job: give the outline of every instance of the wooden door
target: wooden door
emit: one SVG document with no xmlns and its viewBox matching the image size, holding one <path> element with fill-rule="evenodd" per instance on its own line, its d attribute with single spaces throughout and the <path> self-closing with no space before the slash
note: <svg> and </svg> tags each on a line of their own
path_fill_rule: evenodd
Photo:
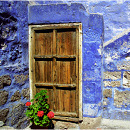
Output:
<svg viewBox="0 0 130 130">
<path fill-rule="evenodd" d="M 79 32 L 77 28 L 75 27 L 68 27 L 63 28 L 61 27 L 53 28 L 55 27 L 51 28 L 43 28 L 39 30 L 37 29 L 32 33 L 33 39 L 33 49 L 31 55 L 33 60 L 31 62 L 33 75 L 32 76 L 32 82 L 33 82 L 32 86 L 33 95 L 34 95 L 41 90 L 46 89 L 47 91 L 48 97 L 49 95 L 48 101 L 50 108 L 55 114 L 55 119 L 65 120 L 69 121 L 73 121 L 75 122 L 79 121 L 79 36 Z"/>
</svg>

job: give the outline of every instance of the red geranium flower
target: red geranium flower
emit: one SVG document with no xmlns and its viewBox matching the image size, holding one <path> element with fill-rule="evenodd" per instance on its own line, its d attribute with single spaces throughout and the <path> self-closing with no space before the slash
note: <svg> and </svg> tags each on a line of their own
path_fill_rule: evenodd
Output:
<svg viewBox="0 0 130 130">
<path fill-rule="evenodd" d="M 50 118 L 50 119 L 54 117 L 54 113 L 51 111 L 47 114 L 48 118 Z"/>
<path fill-rule="evenodd" d="M 43 111 L 38 111 L 37 116 L 41 117 L 45 114 L 44 113 Z"/>
<path fill-rule="evenodd" d="M 27 102 L 26 105 L 26 106 L 30 106 L 31 104 L 31 102 Z"/>
</svg>

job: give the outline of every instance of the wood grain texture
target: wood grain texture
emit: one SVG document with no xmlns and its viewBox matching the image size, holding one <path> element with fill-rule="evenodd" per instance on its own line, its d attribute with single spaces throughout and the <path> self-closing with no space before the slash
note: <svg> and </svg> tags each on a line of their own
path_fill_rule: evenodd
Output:
<svg viewBox="0 0 130 130">
<path fill-rule="evenodd" d="M 53 45 L 52 47 L 53 43 L 53 32 L 49 31 L 40 31 L 42 32 L 37 33 L 39 32 L 35 33 L 35 55 L 52 55 Z"/>
<path fill-rule="evenodd" d="M 55 117 L 56 116 L 60 116 L 71 117 L 77 117 L 77 114 L 74 112 L 54 112 Z"/>
<path fill-rule="evenodd" d="M 79 118 L 75 118 L 67 117 L 56 116 L 52 119 L 56 120 L 69 121 L 77 123 L 80 122 Z"/>
<path fill-rule="evenodd" d="M 57 98 L 58 96 L 57 101 L 57 107 L 56 111 L 59 112 L 76 112 L 75 109 L 76 111 L 75 107 L 76 103 L 76 97 L 75 99 L 76 95 L 75 96 L 76 92 L 75 94 L 76 91 L 75 90 L 63 89 L 57 89 Z"/>
<path fill-rule="evenodd" d="M 56 24 L 55 27 L 51 26 L 46 26 L 39 29 L 37 27 L 39 27 L 38 24 L 35 29 L 34 27 L 35 33 L 33 39 L 33 47 L 32 47 L 34 51 L 32 51 L 31 55 L 33 59 L 32 68 L 34 70 L 33 75 L 34 73 L 33 83 L 34 87 L 33 91 L 36 93 L 45 88 L 48 92 L 49 97 L 48 102 L 50 105 L 52 110 L 58 114 L 63 117 L 66 116 L 74 117 L 78 117 L 79 115 L 79 99 L 80 101 L 79 94 L 79 42 L 79 37 L 78 39 L 79 31 L 79 24 L 65 24 L 67 25 L 63 25 L 63 29 L 61 25 L 57 26 Z M 71 118 L 65 118 L 66 122 L 67 121 L 71 120 Z M 73 120 L 77 120 L 77 118 L 76 119 Z"/>
<path fill-rule="evenodd" d="M 53 71 L 52 73 L 52 61 L 35 61 L 35 75 L 36 83 L 52 83 L 53 82 L 52 75 Z"/>
<path fill-rule="evenodd" d="M 58 30 L 57 33 L 57 55 L 75 55 L 76 53 L 76 44 L 75 46 L 76 40 L 76 33 L 75 29 L 61 29 L 63 30 Z"/>
<path fill-rule="evenodd" d="M 57 61 L 57 83 L 60 84 L 72 84 L 76 83 L 76 64 L 75 66 L 76 62 L 74 61 Z"/>
</svg>

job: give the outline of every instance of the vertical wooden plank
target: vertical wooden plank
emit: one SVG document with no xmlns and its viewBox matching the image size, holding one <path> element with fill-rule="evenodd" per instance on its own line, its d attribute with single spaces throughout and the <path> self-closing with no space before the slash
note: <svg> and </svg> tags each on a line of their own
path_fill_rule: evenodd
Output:
<svg viewBox="0 0 130 130">
<path fill-rule="evenodd" d="M 71 90 L 70 94 L 71 98 L 70 96 L 71 108 L 70 112 L 71 111 L 72 112 L 76 112 L 76 90 Z"/>
<path fill-rule="evenodd" d="M 68 67 L 67 65 L 68 71 L 67 69 L 68 73 L 67 71 L 68 74 L 67 79 L 68 77 L 67 81 L 68 79 L 68 84 L 70 84 L 70 78 L 71 80 L 70 74 L 70 70 L 71 70 L 70 66 L 70 62 L 72 61 L 68 62 Z"/>
<path fill-rule="evenodd" d="M 35 65 L 35 61 L 33 57 L 33 56 L 35 52 L 35 33 L 31 26 L 29 26 L 29 74 L 30 88 L 30 98 L 33 99 L 36 92 L 36 89 L 34 85 L 35 81 L 34 82 L 35 78 L 35 72 L 34 67 L 35 69 L 34 63 Z"/>
<path fill-rule="evenodd" d="M 65 112 L 69 112 L 70 110 L 71 105 L 70 104 L 70 90 L 64 90 L 64 108 L 65 106 L 64 110 Z"/>
<path fill-rule="evenodd" d="M 54 28 L 53 33 L 53 55 L 56 55 L 57 54 L 56 50 L 57 51 L 56 47 L 57 49 L 56 44 L 56 38 L 57 32 Z"/>
<path fill-rule="evenodd" d="M 76 112 L 78 116 L 79 114 L 79 94 L 78 96 L 79 90 L 79 47 L 78 43 L 79 39 L 78 34 L 78 29 L 76 29 Z"/>
<path fill-rule="evenodd" d="M 70 71 L 71 79 L 70 83 L 72 84 L 76 84 L 76 61 L 71 61 L 70 64 L 70 69 L 71 67 Z"/>
<path fill-rule="evenodd" d="M 56 97 L 57 99 L 56 95 L 57 97 L 56 88 L 53 84 L 53 102 L 54 102 L 53 106 L 54 105 L 53 107 L 55 112 L 57 108 L 57 101 Z M 56 55 L 57 52 L 55 51 L 57 50 L 56 47 L 56 31 L 54 28 L 53 33 L 53 55 Z M 53 83 L 54 85 L 56 82 L 56 58 L 53 58 Z"/>
<path fill-rule="evenodd" d="M 32 78 L 33 84 L 32 85 L 33 97 L 34 99 L 34 95 L 36 94 L 35 79 L 35 59 L 33 57 L 35 53 L 35 41 L 36 43 L 35 38 L 35 32 L 32 28 L 32 71 L 31 69 L 32 74 Z"/>
</svg>

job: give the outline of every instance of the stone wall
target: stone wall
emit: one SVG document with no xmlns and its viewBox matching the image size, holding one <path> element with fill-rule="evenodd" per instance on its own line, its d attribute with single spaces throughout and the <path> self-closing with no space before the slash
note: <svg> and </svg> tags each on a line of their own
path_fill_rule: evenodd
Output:
<svg viewBox="0 0 130 130">
<path fill-rule="evenodd" d="M 112 39 L 112 40 L 105 43 L 104 42 L 103 61 L 104 61 L 103 68 L 103 85 L 104 83 L 103 92 L 103 117 L 106 118 L 115 119 L 130 120 L 130 111 L 129 113 L 130 105 L 130 50 L 129 52 L 130 44 L 130 29 L 127 30 L 118 36 Z"/>
<path fill-rule="evenodd" d="M 28 2 L 14 2 L 0 1 L 0 31 L 0 121 L 4 121 L 5 125 L 12 126 L 15 128 L 25 128 L 29 123 L 29 122 L 24 114 L 26 109 L 24 104 L 28 101 L 29 101 L 29 86 L 28 55 L 28 24 L 27 20 L 28 20 L 27 8 Z"/>
</svg>

